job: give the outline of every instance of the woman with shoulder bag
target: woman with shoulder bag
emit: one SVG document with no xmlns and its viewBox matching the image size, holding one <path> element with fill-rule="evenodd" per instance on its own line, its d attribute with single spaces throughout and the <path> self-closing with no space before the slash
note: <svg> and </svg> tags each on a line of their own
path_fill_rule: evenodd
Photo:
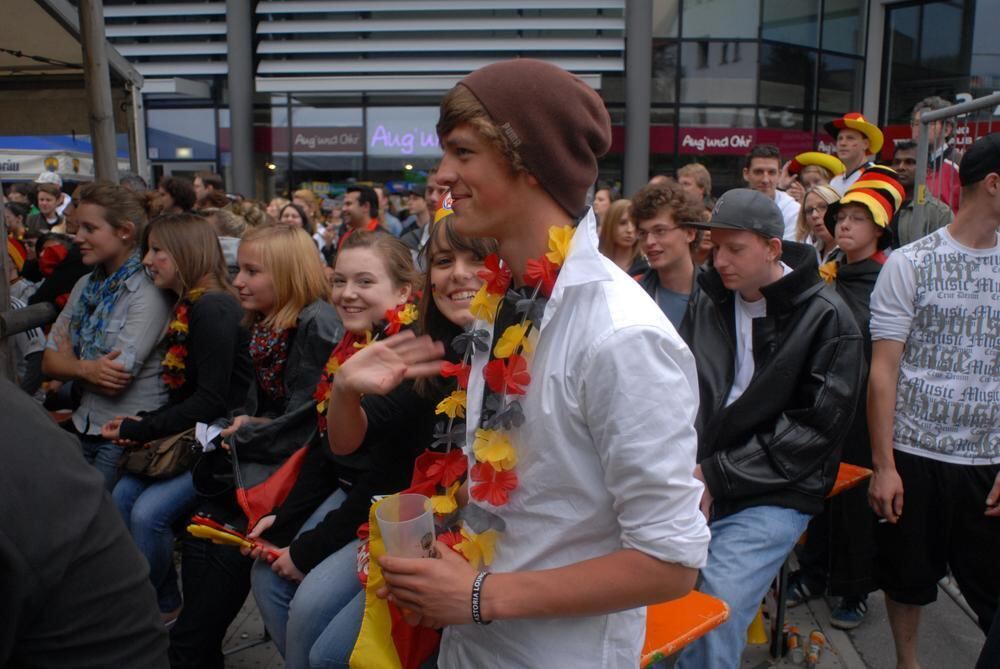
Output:
<svg viewBox="0 0 1000 669">
<path fill-rule="evenodd" d="M 143 242 L 143 263 L 156 286 L 178 296 L 167 330 L 161 379 L 168 390 L 168 402 L 156 410 L 136 416 L 119 416 L 104 425 L 101 435 L 106 439 L 135 446 L 167 438 L 193 429 L 198 422 L 211 423 L 243 405 L 253 375 L 248 350 L 249 332 L 240 324 L 244 314 L 228 278 L 226 267 L 213 227 L 202 217 L 189 214 L 170 214 L 153 220 Z M 190 471 L 183 467 L 172 477 L 157 481 L 144 475 L 149 471 L 126 473 L 113 490 L 113 499 L 150 567 L 150 578 L 157 591 L 164 623 L 172 623 L 180 612 L 181 598 L 173 562 L 174 525 L 193 510 L 196 498 Z M 176 449 L 190 449 L 190 439 L 172 440 Z M 178 460 L 191 461 L 186 453 Z"/>
</svg>

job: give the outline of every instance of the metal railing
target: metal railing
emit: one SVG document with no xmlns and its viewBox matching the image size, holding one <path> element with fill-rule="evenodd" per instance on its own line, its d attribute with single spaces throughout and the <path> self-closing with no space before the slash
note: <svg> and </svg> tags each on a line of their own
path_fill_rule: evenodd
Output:
<svg viewBox="0 0 1000 669">
<path fill-rule="evenodd" d="M 944 180 L 938 180 L 939 193 L 928 193 L 927 180 L 930 163 L 930 125 L 941 121 L 952 122 L 955 126 L 954 138 L 961 137 L 964 145 L 970 144 L 980 137 L 994 132 L 994 122 L 1000 107 L 1000 91 L 987 96 L 933 111 L 925 110 L 920 114 L 917 147 L 917 168 L 915 179 L 913 218 L 916 229 L 920 229 L 926 216 L 926 207 L 929 195 L 941 199 L 944 193 L 939 189 Z M 1000 131 L 1000 118 L 996 118 L 996 128 Z"/>
</svg>

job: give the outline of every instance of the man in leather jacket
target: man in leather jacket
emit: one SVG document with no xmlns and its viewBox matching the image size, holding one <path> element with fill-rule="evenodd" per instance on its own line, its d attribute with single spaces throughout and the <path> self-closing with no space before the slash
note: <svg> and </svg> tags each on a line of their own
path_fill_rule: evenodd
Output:
<svg viewBox="0 0 1000 669">
<path fill-rule="evenodd" d="M 707 566 L 701 572 L 700 590 L 726 600 L 732 611 L 728 622 L 685 649 L 677 667 L 738 667 L 748 627 L 771 580 L 806 527 L 810 516 L 819 512 L 836 477 L 842 444 L 857 407 L 864 366 L 863 341 L 849 308 L 820 277 L 812 248 L 781 240 L 784 227 L 780 210 L 767 195 L 747 189 L 734 189 L 721 196 L 707 225 L 712 231 L 715 266 L 698 278 L 703 296 L 695 303 L 686 339 L 696 359 L 700 391 L 698 464 L 695 475 L 707 485 L 701 507 L 709 518 L 712 535 Z"/>
</svg>

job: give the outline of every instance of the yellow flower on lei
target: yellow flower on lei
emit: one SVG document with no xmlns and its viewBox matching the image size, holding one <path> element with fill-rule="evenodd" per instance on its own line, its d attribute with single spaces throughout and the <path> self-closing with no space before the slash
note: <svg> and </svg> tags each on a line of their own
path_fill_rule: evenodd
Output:
<svg viewBox="0 0 1000 669">
<path fill-rule="evenodd" d="M 325 373 L 329 375 L 333 375 L 337 373 L 341 364 L 339 360 L 332 356 L 331 356 L 327 362 L 324 368 Z"/>
<path fill-rule="evenodd" d="M 503 471 L 511 470 L 516 464 L 517 460 L 516 452 L 507 436 L 501 432 L 494 430 L 479 428 L 476 432 L 473 448 L 476 459 L 480 462 L 488 463 L 496 469 Z"/>
<path fill-rule="evenodd" d="M 463 527 L 461 533 L 463 539 L 454 546 L 468 561 L 475 569 L 492 564 L 494 556 L 497 532 L 491 529 L 479 534 L 470 531 Z"/>
<path fill-rule="evenodd" d="M 568 226 L 557 226 L 549 229 L 548 251 L 545 256 L 555 265 L 560 266 L 563 264 L 569 252 L 570 243 L 575 232 L 575 228 Z"/>
<path fill-rule="evenodd" d="M 464 417 L 467 404 L 467 396 L 466 391 L 460 389 L 454 391 L 437 404 L 435 414 L 445 414 L 452 419 Z"/>
<path fill-rule="evenodd" d="M 187 323 L 183 322 L 178 319 L 174 319 L 169 325 L 169 329 L 180 334 L 187 334 L 189 331 L 189 327 Z"/>
<path fill-rule="evenodd" d="M 526 352 L 532 351 L 532 341 L 526 336 L 531 325 L 531 321 L 525 321 L 524 324 L 515 324 L 507 327 L 498 341 L 494 349 L 495 358 L 509 358 L 512 354 L 517 353 L 519 348 L 523 347 Z"/>
<path fill-rule="evenodd" d="M 356 342 L 353 344 L 354 348 L 360 350 L 366 347 L 372 343 L 374 339 L 373 333 L 370 331 L 365 331 L 366 338 L 365 342 Z"/>
<path fill-rule="evenodd" d="M 415 304 L 409 303 L 399 312 L 398 316 L 399 322 L 405 325 L 413 324 L 418 318 L 418 310 Z"/>
<path fill-rule="evenodd" d="M 461 481 L 456 481 L 453 485 L 448 488 L 443 495 L 435 495 L 430 498 L 431 505 L 434 513 L 440 515 L 447 515 L 452 513 L 459 507 L 455 496 L 458 490 L 461 485 Z"/>
<path fill-rule="evenodd" d="M 819 267 L 819 273 L 822 279 L 827 283 L 831 283 L 836 279 L 838 271 L 838 263 L 835 261 L 830 261 Z"/>
<path fill-rule="evenodd" d="M 180 369 L 184 369 L 184 361 L 176 356 L 173 352 L 168 352 L 164 357 L 162 364 L 162 366 Z"/>
<path fill-rule="evenodd" d="M 485 283 L 479 290 L 473 298 L 470 304 L 470 311 L 476 319 L 491 323 L 495 320 L 498 308 L 504 295 L 493 295 L 487 291 L 487 286 Z"/>
</svg>

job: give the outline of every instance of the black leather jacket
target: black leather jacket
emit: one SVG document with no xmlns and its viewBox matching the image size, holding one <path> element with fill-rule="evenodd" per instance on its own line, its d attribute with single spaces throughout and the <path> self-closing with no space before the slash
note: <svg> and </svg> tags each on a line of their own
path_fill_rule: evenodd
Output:
<svg viewBox="0 0 1000 669">
<path fill-rule="evenodd" d="M 785 241 L 782 260 L 794 271 L 761 290 L 767 301 L 767 316 L 753 320 L 754 375 L 744 393 L 729 406 L 724 406 L 735 376 L 736 325 L 734 293 L 726 288 L 713 268 L 699 278 L 703 293 L 690 314 L 691 324 L 687 340 L 697 362 L 700 394 L 698 460 L 714 501 L 713 516 L 721 517 L 755 505 L 776 505 L 814 514 L 822 510 L 824 499 L 836 478 L 843 442 L 854 415 L 863 377 L 864 358 L 862 337 L 849 308 L 832 288 L 821 281 L 813 248 Z"/>
</svg>

